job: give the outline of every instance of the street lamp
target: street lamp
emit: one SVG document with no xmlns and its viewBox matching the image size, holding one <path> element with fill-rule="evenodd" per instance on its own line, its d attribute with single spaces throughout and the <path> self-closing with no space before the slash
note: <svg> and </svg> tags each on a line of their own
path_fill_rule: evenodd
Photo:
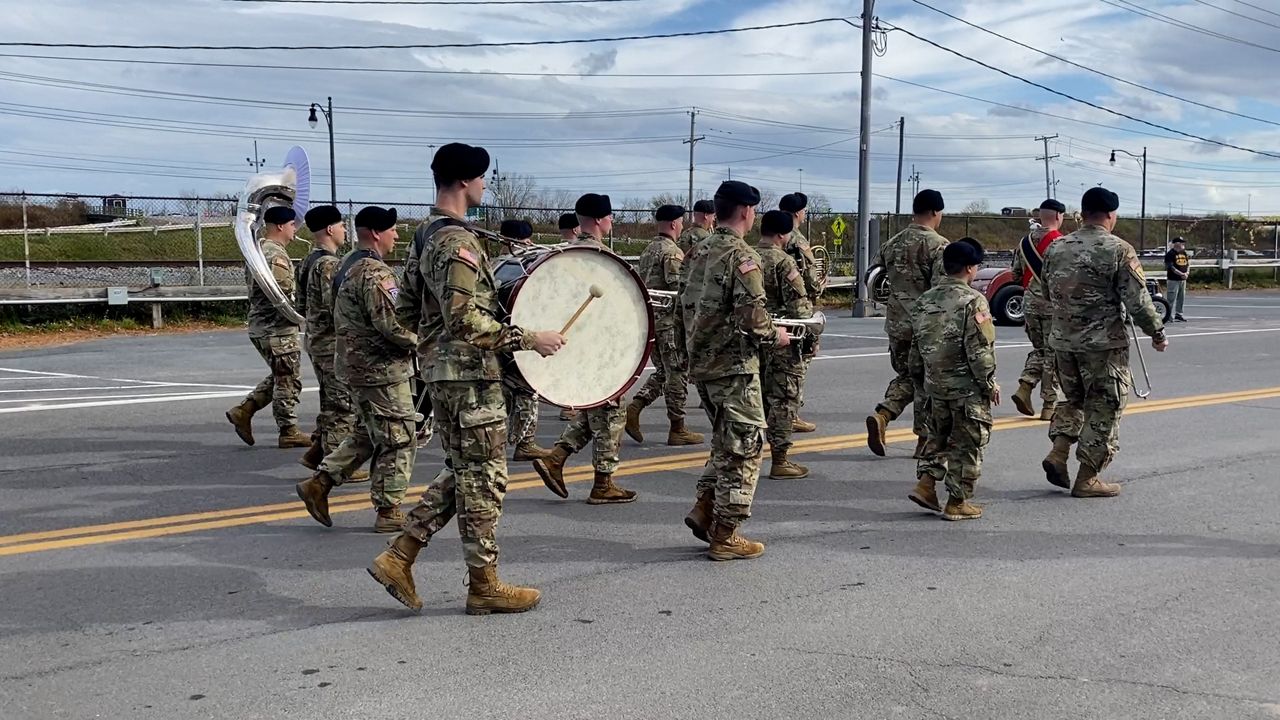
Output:
<svg viewBox="0 0 1280 720">
<path fill-rule="evenodd" d="M 799 174 L 799 187 L 798 189 L 801 193 L 803 190 L 803 172 L 804 172 L 803 168 L 798 168 L 797 170 Z"/>
<path fill-rule="evenodd" d="M 1117 149 L 1113 149 L 1110 155 L 1109 164 L 1115 167 L 1116 161 L 1116 153 L 1121 152 L 1133 158 L 1138 161 L 1142 169 L 1142 189 L 1140 227 L 1139 246 L 1138 250 L 1141 253 L 1145 246 L 1145 236 L 1147 173 L 1147 148 L 1143 147 L 1141 155 L 1136 154 L 1125 150 Z"/>
<path fill-rule="evenodd" d="M 331 183 L 331 203 L 336 206 L 336 176 L 334 146 L 334 136 L 332 114 L 332 97 L 327 97 L 327 106 L 322 106 L 317 103 L 312 103 L 309 108 L 308 124 L 313 129 L 318 125 L 317 109 L 323 114 L 328 128 L 329 138 L 330 177 Z"/>
</svg>

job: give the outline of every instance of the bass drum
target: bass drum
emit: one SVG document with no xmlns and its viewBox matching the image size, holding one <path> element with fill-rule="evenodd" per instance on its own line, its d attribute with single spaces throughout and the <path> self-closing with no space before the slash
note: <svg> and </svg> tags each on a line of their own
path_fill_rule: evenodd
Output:
<svg viewBox="0 0 1280 720">
<path fill-rule="evenodd" d="M 622 397 L 644 373 L 654 339 L 653 316 L 648 293 L 640 277 L 629 264 L 606 249 L 573 244 L 544 251 L 497 257 L 492 269 L 499 286 L 499 299 L 509 322 L 526 330 L 561 330 L 590 294 L 589 288 L 594 285 L 603 293 L 590 303 L 566 335 L 566 345 L 554 355 L 545 358 L 532 351 L 521 351 L 503 358 L 505 380 L 540 397 L 543 401 L 562 408 L 587 409 L 601 406 Z"/>
</svg>

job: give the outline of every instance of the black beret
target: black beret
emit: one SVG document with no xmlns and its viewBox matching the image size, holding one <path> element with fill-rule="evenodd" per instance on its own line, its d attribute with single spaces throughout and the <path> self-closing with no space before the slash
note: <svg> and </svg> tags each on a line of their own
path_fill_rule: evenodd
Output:
<svg viewBox="0 0 1280 720">
<path fill-rule="evenodd" d="M 941 193 L 932 189 L 921 190 L 915 197 L 912 206 L 914 214 L 923 214 L 931 212 L 942 212 L 945 208 L 944 201 Z"/>
<path fill-rule="evenodd" d="M 762 215 L 761 226 L 761 234 L 767 236 L 785 235 L 793 231 L 794 227 L 794 217 L 790 212 L 782 210 L 771 210 Z"/>
<path fill-rule="evenodd" d="M 944 248 L 943 259 L 944 265 L 954 267 L 976 265 L 981 264 L 985 258 L 985 251 L 979 242 L 972 238 L 966 237 L 949 244 Z"/>
<path fill-rule="evenodd" d="M 709 200 L 699 200 L 694 203 L 693 210 L 695 213 L 714 214 L 714 204 Z"/>
<path fill-rule="evenodd" d="M 579 227 L 579 222 L 575 213 L 565 213 L 560 215 L 558 222 L 558 228 L 561 230 L 571 230 Z"/>
<path fill-rule="evenodd" d="M 609 196 L 592 193 L 588 193 L 581 196 L 575 204 L 575 211 L 578 215 L 598 220 L 613 215 Z"/>
<path fill-rule="evenodd" d="M 527 240 L 533 236 L 533 229 L 530 223 L 523 220 L 510 219 L 502 221 L 499 232 L 502 236 L 513 239 L 522 240 Z"/>
<path fill-rule="evenodd" d="M 655 212 L 655 219 L 659 222 L 669 222 L 683 217 L 685 213 L 685 209 L 681 205 L 668 204 L 659 207 Z"/>
<path fill-rule="evenodd" d="M 1040 204 L 1039 209 L 1044 210 L 1050 210 L 1059 213 L 1066 213 L 1066 206 L 1061 202 L 1055 199 L 1047 199 Z"/>
<path fill-rule="evenodd" d="M 445 181 L 449 182 L 473 179 L 484 175 L 488 170 L 490 159 L 488 152 L 484 148 L 458 143 L 450 143 L 442 146 L 437 150 L 431 163 L 431 169 L 434 175 Z"/>
<path fill-rule="evenodd" d="M 1117 210 L 1119 206 L 1119 200 L 1118 195 L 1102 187 L 1092 187 L 1085 192 L 1081 201 L 1081 211 L 1087 213 L 1109 213 Z"/>
<path fill-rule="evenodd" d="M 395 208 L 386 209 L 376 206 L 369 206 L 360 210 L 356 215 L 354 220 L 356 228 L 365 228 L 379 233 L 395 226 L 397 219 L 397 213 Z"/>
<path fill-rule="evenodd" d="M 1185 243 L 1185 239 L 1179 236 L 1172 239 L 1171 243 Z"/>
<path fill-rule="evenodd" d="M 305 222 L 308 229 L 314 233 L 324 229 L 331 225 L 341 222 L 343 218 L 339 209 L 332 205 L 320 205 L 310 208 L 305 216 Z"/>
<path fill-rule="evenodd" d="M 785 212 L 792 213 L 798 212 L 807 208 L 808 200 L 807 195 L 801 192 L 798 192 L 785 195 L 779 200 L 779 209 Z"/>
<path fill-rule="evenodd" d="M 297 219 L 297 214 L 292 207 L 284 206 L 274 206 L 267 209 L 263 216 L 265 223 L 281 225 Z"/>
<path fill-rule="evenodd" d="M 716 192 L 715 198 L 726 201 L 738 206 L 755 206 L 759 204 L 761 198 L 758 189 L 743 182 L 730 180 L 722 182 Z"/>
</svg>

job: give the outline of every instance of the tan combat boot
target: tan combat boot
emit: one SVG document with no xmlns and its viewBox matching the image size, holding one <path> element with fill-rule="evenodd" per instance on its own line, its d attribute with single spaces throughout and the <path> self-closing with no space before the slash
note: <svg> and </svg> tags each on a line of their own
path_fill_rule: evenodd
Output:
<svg viewBox="0 0 1280 720">
<path fill-rule="evenodd" d="M 523 462 L 544 459 L 550 455 L 552 451 L 537 445 L 534 440 L 529 439 L 520 442 L 516 444 L 513 454 L 513 461 L 518 462 Z"/>
<path fill-rule="evenodd" d="M 701 444 L 705 441 L 704 434 L 693 432 L 688 430 L 683 419 L 670 421 L 670 428 L 667 440 L 667 446 L 683 446 Z"/>
<path fill-rule="evenodd" d="M 879 410 L 865 419 L 868 432 L 867 439 L 868 448 L 875 454 L 879 456 L 885 456 L 885 432 L 890 419 L 884 411 Z"/>
<path fill-rule="evenodd" d="M 225 413 L 227 420 L 234 426 L 237 436 L 250 447 L 256 443 L 252 432 L 252 417 L 258 409 L 251 400 L 245 400 Z"/>
<path fill-rule="evenodd" d="M 580 411 L 564 408 L 560 410 L 559 419 L 562 421 L 574 421 L 578 416 Z"/>
<path fill-rule="evenodd" d="M 925 451 L 928 441 L 927 437 L 923 436 L 918 436 L 917 444 L 913 453 L 913 459 L 922 459 L 925 455 Z"/>
<path fill-rule="evenodd" d="M 816 431 L 817 425 L 797 417 L 793 420 L 792 430 L 796 433 L 811 433 Z"/>
<path fill-rule="evenodd" d="M 1046 402 L 1042 407 L 1039 417 L 1041 421 L 1051 422 L 1055 414 L 1056 408 L 1056 403 Z"/>
<path fill-rule="evenodd" d="M 359 482 L 368 481 L 370 478 L 370 471 L 363 469 L 357 469 L 350 474 L 346 479 L 347 482 Z"/>
<path fill-rule="evenodd" d="M 775 479 L 799 479 L 807 477 L 809 473 L 808 468 L 790 461 L 786 450 L 773 449 L 771 453 L 771 465 L 768 477 Z"/>
<path fill-rule="evenodd" d="M 942 517 L 947 521 L 973 520 L 981 518 L 983 511 L 981 507 L 970 503 L 967 499 L 961 498 L 949 497 L 948 501 L 942 513 Z"/>
<path fill-rule="evenodd" d="M 510 585 L 503 582 L 498 578 L 495 564 L 479 568 L 469 567 L 469 586 L 465 612 L 470 615 L 487 615 L 493 613 L 520 613 L 533 609 L 540 602 L 541 592 L 533 588 Z"/>
<path fill-rule="evenodd" d="M 298 496 L 303 502 L 308 512 L 314 520 L 327 527 L 332 527 L 329 511 L 328 496 L 335 484 L 326 472 L 318 471 L 309 478 L 296 484 L 295 489 Z"/>
<path fill-rule="evenodd" d="M 379 533 L 387 533 L 400 532 L 406 519 L 404 515 L 401 511 L 399 505 L 383 508 L 378 508 L 374 526 L 374 532 Z"/>
<path fill-rule="evenodd" d="M 698 495 L 694 506 L 686 516 L 684 521 L 695 537 L 704 542 L 711 542 L 709 533 L 713 520 L 714 490 L 706 490 Z"/>
<path fill-rule="evenodd" d="M 1025 416 L 1034 416 L 1035 412 L 1032 403 L 1031 395 L 1035 386 L 1025 382 L 1019 382 L 1019 388 L 1012 396 L 1012 401 L 1018 412 Z"/>
<path fill-rule="evenodd" d="M 1068 490 L 1071 485 L 1069 470 L 1067 464 L 1072 442 L 1069 438 L 1060 435 L 1054 438 L 1053 448 L 1042 462 L 1042 467 L 1046 474 L 1046 478 L 1051 484 Z"/>
<path fill-rule="evenodd" d="M 311 446 L 311 440 L 310 436 L 304 433 L 295 425 L 280 430 L 278 445 L 280 449 L 307 447 Z"/>
<path fill-rule="evenodd" d="M 591 505 L 614 504 L 621 504 L 633 502 L 638 497 L 636 492 L 618 487 L 613 481 L 611 474 L 604 473 L 597 471 L 594 476 L 594 482 L 593 487 L 586 502 Z"/>
<path fill-rule="evenodd" d="M 936 492 L 936 486 L 937 480 L 928 474 L 923 474 L 918 477 L 918 481 L 913 490 L 909 493 L 908 498 L 923 508 L 936 512 L 942 511 Z"/>
<path fill-rule="evenodd" d="M 417 593 L 412 573 L 412 567 L 420 551 L 426 544 L 402 532 L 389 547 L 375 558 L 367 570 L 371 577 L 384 586 L 388 593 L 407 607 L 415 611 L 421 609 L 422 603 Z"/>
<path fill-rule="evenodd" d="M 628 436 L 638 443 L 642 443 L 644 439 L 643 433 L 640 426 L 640 414 L 645 407 L 634 399 L 626 406 L 626 411 L 624 429 Z"/>
<path fill-rule="evenodd" d="M 567 498 L 568 494 L 563 477 L 564 466 L 570 454 L 569 450 L 558 443 L 552 449 L 547 457 L 533 462 L 533 467 L 548 489 L 561 498 Z"/>
<path fill-rule="evenodd" d="M 765 552 L 765 545 L 745 538 L 737 533 L 737 528 L 717 521 L 713 526 L 710 534 L 711 538 L 708 556 L 713 561 L 723 561 L 741 559 L 752 559 L 760 557 Z"/>
<path fill-rule="evenodd" d="M 1072 496 L 1078 498 L 1101 498 L 1117 496 L 1121 490 L 1121 485 L 1113 483 L 1106 483 L 1097 477 L 1097 472 L 1086 465 L 1081 464 L 1078 471 L 1076 480 L 1071 492 Z"/>
<path fill-rule="evenodd" d="M 313 437 L 309 448 L 299 460 L 298 462 L 305 467 L 311 470 L 317 470 L 325 455 L 322 440 L 318 437 Z"/>
</svg>

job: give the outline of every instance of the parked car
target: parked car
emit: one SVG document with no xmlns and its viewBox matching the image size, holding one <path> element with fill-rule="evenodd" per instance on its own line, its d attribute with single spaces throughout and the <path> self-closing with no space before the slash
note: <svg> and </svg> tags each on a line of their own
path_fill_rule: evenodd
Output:
<svg viewBox="0 0 1280 720">
<path fill-rule="evenodd" d="M 1021 325 L 1024 321 L 1024 290 L 1019 283 L 1014 282 L 1012 270 L 1008 268 L 994 267 L 986 267 L 979 270 L 971 285 L 975 289 L 984 294 L 990 306 L 993 318 L 998 325 Z"/>
</svg>

